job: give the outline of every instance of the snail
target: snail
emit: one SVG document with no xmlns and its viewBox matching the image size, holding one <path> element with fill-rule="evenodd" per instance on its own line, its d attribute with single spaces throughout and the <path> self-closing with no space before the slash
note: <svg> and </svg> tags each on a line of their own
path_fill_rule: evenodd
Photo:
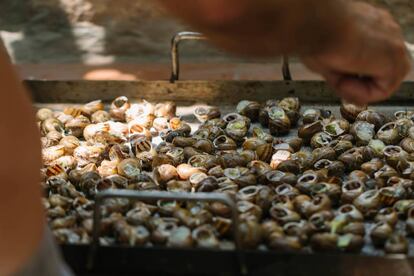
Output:
<svg viewBox="0 0 414 276">
<path fill-rule="evenodd" d="M 260 108 L 260 104 L 257 102 L 253 101 L 243 100 L 238 103 L 236 107 L 236 111 L 240 114 L 247 117 L 254 122 L 258 120 Z"/>
</svg>

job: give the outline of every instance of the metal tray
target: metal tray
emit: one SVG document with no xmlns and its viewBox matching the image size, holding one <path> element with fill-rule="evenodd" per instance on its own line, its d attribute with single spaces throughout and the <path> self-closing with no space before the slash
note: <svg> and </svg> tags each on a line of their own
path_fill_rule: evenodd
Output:
<svg viewBox="0 0 414 276">
<path fill-rule="evenodd" d="M 99 234 L 96 226 L 92 245 L 61 245 L 62 252 L 69 265 L 80 275 L 176 275 L 237 275 L 241 274 L 258 275 L 388 275 L 414 275 L 414 244 L 411 240 L 409 255 L 380 255 L 371 250 L 364 251 L 360 254 L 332 254 L 280 253 L 269 251 L 238 249 L 236 240 L 236 250 L 177 249 L 156 247 L 150 248 L 115 246 L 99 247 L 97 240 Z M 97 99 L 107 102 L 120 95 L 126 95 L 131 101 L 143 99 L 154 102 L 173 99 L 178 105 L 178 114 L 196 125 L 191 113 L 198 104 L 211 104 L 219 106 L 223 113 L 233 111 L 237 102 L 243 99 L 249 99 L 263 102 L 268 99 L 295 96 L 301 99 L 302 110 L 311 107 L 326 107 L 339 116 L 339 100 L 323 81 L 298 81 L 286 80 L 291 78 L 286 59 L 283 69 L 285 80 L 281 81 L 178 81 L 178 73 L 169 81 L 43 81 L 29 80 L 24 82 L 31 92 L 35 106 L 62 110 L 66 105 L 77 103 L 81 104 Z M 394 96 L 387 101 L 373 107 L 389 115 L 398 110 L 411 109 L 414 103 L 414 82 L 405 82 Z M 215 194 L 206 195 L 161 193 L 156 195 L 149 193 L 123 191 L 115 193 L 101 193 L 98 198 L 118 196 L 125 197 L 151 197 L 155 196 L 176 197 L 187 200 L 220 200 L 232 204 L 231 200 L 224 196 Z M 95 212 L 94 225 L 99 225 L 99 212 Z M 289 135 L 296 135 L 296 130 L 292 129 Z M 181 40 L 175 38 L 173 46 Z M 234 216 L 234 223 L 237 223 L 237 216 Z"/>
</svg>

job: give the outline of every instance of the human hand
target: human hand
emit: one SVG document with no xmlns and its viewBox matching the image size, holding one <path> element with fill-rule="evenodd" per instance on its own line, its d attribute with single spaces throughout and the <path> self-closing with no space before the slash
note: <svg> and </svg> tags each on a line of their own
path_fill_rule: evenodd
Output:
<svg viewBox="0 0 414 276">
<path fill-rule="evenodd" d="M 388 12 L 365 3 L 357 2 L 350 2 L 348 6 L 349 19 L 344 33 L 339 35 L 337 41 L 332 43 L 318 54 L 302 57 L 304 64 L 312 70 L 322 75 L 339 96 L 348 101 L 358 104 L 364 104 L 384 100 L 392 95 L 397 89 L 411 67 L 411 59 L 406 48 L 401 30 L 399 26 Z"/>
</svg>

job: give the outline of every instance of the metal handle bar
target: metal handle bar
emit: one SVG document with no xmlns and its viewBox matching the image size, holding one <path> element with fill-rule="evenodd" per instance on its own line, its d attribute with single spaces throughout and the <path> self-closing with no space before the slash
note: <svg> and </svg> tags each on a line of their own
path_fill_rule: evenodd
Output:
<svg viewBox="0 0 414 276">
<path fill-rule="evenodd" d="M 170 82 L 174 83 L 175 81 L 179 80 L 179 65 L 180 67 L 179 58 L 179 45 L 181 41 L 186 40 L 205 40 L 208 38 L 201 33 L 184 31 L 175 34 L 172 39 L 171 44 L 171 67 L 172 71 L 171 73 Z M 282 61 L 282 73 L 284 81 L 289 81 L 293 79 L 292 78 L 289 66 L 289 60 L 287 56 L 283 56 Z"/>
<path fill-rule="evenodd" d="M 241 274 L 246 274 L 247 270 L 245 265 L 244 258 L 241 248 L 241 238 L 238 230 L 239 226 L 239 221 L 237 207 L 235 202 L 229 195 L 222 193 L 193 193 L 177 192 L 155 191 L 143 191 L 121 190 L 107 190 L 99 193 L 95 197 L 95 202 L 93 220 L 93 229 L 91 249 L 88 258 L 88 268 L 93 269 L 95 258 L 99 245 L 100 228 L 101 218 L 101 213 L 100 209 L 105 199 L 112 198 L 122 198 L 142 200 L 169 200 L 192 201 L 215 202 L 220 202 L 229 206 L 232 213 L 233 229 L 233 233 L 239 266 Z"/>
</svg>

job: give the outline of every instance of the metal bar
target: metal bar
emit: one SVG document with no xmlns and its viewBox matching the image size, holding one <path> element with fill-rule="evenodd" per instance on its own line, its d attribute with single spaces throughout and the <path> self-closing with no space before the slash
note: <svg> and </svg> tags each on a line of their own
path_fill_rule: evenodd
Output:
<svg viewBox="0 0 414 276">
<path fill-rule="evenodd" d="M 184 31 L 178 33 L 173 36 L 171 43 L 171 65 L 172 71 L 170 79 L 170 82 L 173 83 L 179 79 L 179 65 L 180 67 L 179 58 L 179 45 L 182 40 L 205 40 L 208 38 L 202 34 L 197 32 L 192 32 Z M 288 81 L 292 80 L 292 78 L 289 66 L 289 60 L 287 56 L 282 56 L 282 75 L 284 81 Z"/>
<path fill-rule="evenodd" d="M 92 242 L 87 264 L 88 269 L 93 269 L 96 253 L 99 247 L 100 226 L 101 220 L 101 211 L 100 209 L 105 199 L 112 198 L 122 198 L 142 200 L 170 200 L 193 201 L 220 202 L 229 206 L 232 212 L 233 228 L 233 233 L 237 258 L 241 274 L 247 274 L 247 268 L 244 260 L 244 256 L 242 251 L 241 238 L 238 230 L 239 226 L 239 222 L 237 208 L 235 201 L 227 194 L 219 193 L 189 193 L 175 192 L 153 191 L 143 191 L 121 190 L 109 190 L 98 193 L 95 197 L 95 201 L 93 221 L 93 225 Z"/>
<path fill-rule="evenodd" d="M 172 72 L 170 82 L 173 83 L 179 79 L 179 50 L 178 52 L 180 42 L 183 40 L 204 40 L 208 39 L 202 34 L 197 32 L 192 32 L 184 31 L 178 33 L 173 36 L 171 43 L 171 50 Z"/>
<path fill-rule="evenodd" d="M 282 70 L 283 80 L 286 81 L 291 81 L 292 79 L 291 73 L 289 65 L 289 57 L 287 56 L 283 56 L 282 59 Z"/>
</svg>

